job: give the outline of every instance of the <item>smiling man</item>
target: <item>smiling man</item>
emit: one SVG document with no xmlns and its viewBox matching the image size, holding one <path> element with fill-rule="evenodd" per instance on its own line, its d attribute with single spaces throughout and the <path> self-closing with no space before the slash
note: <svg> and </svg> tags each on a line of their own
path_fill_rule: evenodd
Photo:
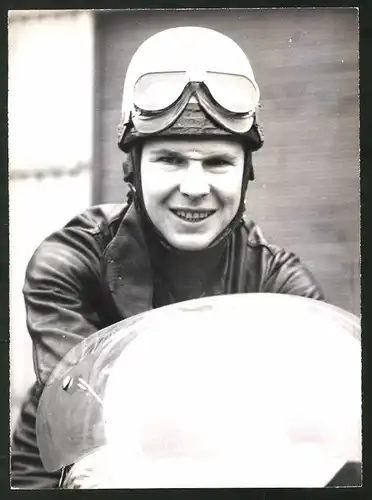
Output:
<svg viewBox="0 0 372 500">
<path fill-rule="evenodd" d="M 191 139 L 177 140 L 148 140 L 143 146 L 141 162 L 141 174 L 144 204 L 149 217 L 156 228 L 172 246 L 180 250 L 196 251 L 205 249 L 228 227 L 237 212 L 239 207 L 244 166 L 244 150 L 242 144 L 235 140 L 222 140 L 218 139 L 200 140 Z"/>
<path fill-rule="evenodd" d="M 158 307 L 192 298 L 237 293 L 264 292 L 290 294 L 322 299 L 322 293 L 311 274 L 294 254 L 266 242 L 256 224 L 245 217 L 245 199 L 248 182 L 253 179 L 252 153 L 263 147 L 263 137 L 257 123 L 256 112 L 259 102 L 259 89 L 247 56 L 231 39 L 215 31 L 197 27 L 183 27 L 160 32 L 143 43 L 132 58 L 125 78 L 121 119 L 118 130 L 118 146 L 123 151 L 125 179 L 129 186 L 128 203 L 95 206 L 74 218 L 63 228 L 50 235 L 37 249 L 28 266 L 24 287 L 28 328 L 34 345 L 34 362 L 37 380 L 22 408 L 20 419 L 13 435 L 12 460 L 12 486 L 23 488 L 48 488 L 57 486 L 60 475 L 47 473 L 41 463 L 35 435 L 35 412 L 42 390 L 56 364 L 76 344 L 93 333 L 124 318 Z M 246 325 L 241 326 L 249 328 L 249 311 Z"/>
</svg>

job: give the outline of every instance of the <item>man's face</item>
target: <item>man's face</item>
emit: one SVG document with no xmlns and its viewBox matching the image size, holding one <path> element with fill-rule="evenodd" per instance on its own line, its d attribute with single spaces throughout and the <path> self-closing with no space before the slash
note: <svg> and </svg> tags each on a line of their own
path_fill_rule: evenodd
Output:
<svg viewBox="0 0 372 500">
<path fill-rule="evenodd" d="M 240 203 L 244 161 L 244 150 L 240 143 L 233 140 L 209 139 L 196 140 L 184 139 L 157 139 L 144 142 L 141 163 L 141 177 L 144 202 L 148 215 L 157 229 L 172 246 L 180 250 L 200 250 L 205 248 L 229 225 L 236 213 Z"/>
</svg>

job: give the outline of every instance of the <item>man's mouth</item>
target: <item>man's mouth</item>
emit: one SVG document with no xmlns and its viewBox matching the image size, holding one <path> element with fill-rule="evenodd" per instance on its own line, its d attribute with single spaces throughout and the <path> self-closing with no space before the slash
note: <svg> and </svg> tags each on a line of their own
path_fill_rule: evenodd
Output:
<svg viewBox="0 0 372 500">
<path fill-rule="evenodd" d="M 179 218 L 185 221 L 194 223 L 203 221 L 212 215 L 217 211 L 215 210 L 189 210 L 175 209 L 171 209 L 172 213 L 176 215 Z"/>
</svg>

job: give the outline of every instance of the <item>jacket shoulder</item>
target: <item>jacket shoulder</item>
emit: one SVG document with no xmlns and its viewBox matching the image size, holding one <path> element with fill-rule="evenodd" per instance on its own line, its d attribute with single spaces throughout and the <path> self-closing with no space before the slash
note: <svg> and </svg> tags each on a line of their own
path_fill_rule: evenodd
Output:
<svg viewBox="0 0 372 500">
<path fill-rule="evenodd" d="M 127 204 L 104 204 L 90 207 L 75 216 L 62 227 L 57 229 L 42 241 L 33 253 L 26 270 L 26 282 L 35 276 L 48 276 L 57 272 L 67 275 L 89 269 L 98 272 L 100 259 L 106 248 L 115 235 L 127 207 Z"/>
<path fill-rule="evenodd" d="M 252 220 L 248 219 L 244 217 L 242 225 L 242 232 L 245 237 L 247 246 L 250 247 L 264 247 L 271 252 L 274 252 L 275 247 L 268 242 L 264 236 L 262 231 L 260 227 Z"/>
<path fill-rule="evenodd" d="M 272 258 L 279 254 L 283 254 L 287 256 L 294 254 L 277 245 L 270 242 L 265 238 L 261 229 L 254 221 L 247 219 L 243 218 L 243 230 L 245 237 L 246 241 L 246 245 L 251 248 L 255 248 L 267 251 L 267 252 Z"/>
<path fill-rule="evenodd" d="M 323 299 L 324 297 L 322 290 L 309 269 L 304 265 L 296 254 L 281 247 L 267 242 L 263 235 L 261 230 L 257 224 L 250 220 L 243 219 L 242 232 L 243 234 L 242 241 L 246 248 L 245 256 L 247 267 L 247 272 L 252 274 L 252 265 L 256 267 L 255 271 L 258 283 L 256 291 L 275 293 L 285 293 L 319 299 Z"/>
<path fill-rule="evenodd" d="M 63 229 L 67 229 L 71 228 L 80 229 L 86 232 L 90 233 L 94 236 L 99 236 L 105 239 L 108 237 L 110 239 L 115 235 L 122 218 L 128 209 L 128 205 L 125 203 L 120 204 L 105 204 L 95 205 L 88 208 L 74 217 L 65 225 Z"/>
</svg>

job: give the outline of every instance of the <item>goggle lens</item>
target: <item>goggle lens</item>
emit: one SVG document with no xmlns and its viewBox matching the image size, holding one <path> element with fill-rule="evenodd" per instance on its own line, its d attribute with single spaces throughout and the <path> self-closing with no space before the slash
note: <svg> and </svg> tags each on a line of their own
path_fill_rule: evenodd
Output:
<svg viewBox="0 0 372 500">
<path fill-rule="evenodd" d="M 213 98 L 220 106 L 233 113 L 246 114 L 254 111 L 258 103 L 259 98 L 258 89 L 250 79 L 240 75 L 236 75 L 207 72 L 205 80 L 205 84 Z"/>
<path fill-rule="evenodd" d="M 167 73 L 151 73 L 141 76 L 134 87 L 134 103 L 136 107 L 145 112 L 158 112 L 164 110 L 173 104 L 179 98 L 188 82 L 186 72 L 171 72 Z"/>
<path fill-rule="evenodd" d="M 199 82 L 204 84 L 207 88 L 214 101 L 228 112 L 242 114 L 246 114 L 254 112 L 259 100 L 259 91 L 257 85 L 245 76 L 212 72 L 206 72 L 203 80 Z M 137 108 L 145 112 L 159 112 L 170 107 L 179 99 L 187 84 L 191 82 L 188 76 L 187 72 L 165 72 L 163 73 L 152 73 L 146 74 L 139 78 L 134 89 L 134 103 Z"/>
</svg>

